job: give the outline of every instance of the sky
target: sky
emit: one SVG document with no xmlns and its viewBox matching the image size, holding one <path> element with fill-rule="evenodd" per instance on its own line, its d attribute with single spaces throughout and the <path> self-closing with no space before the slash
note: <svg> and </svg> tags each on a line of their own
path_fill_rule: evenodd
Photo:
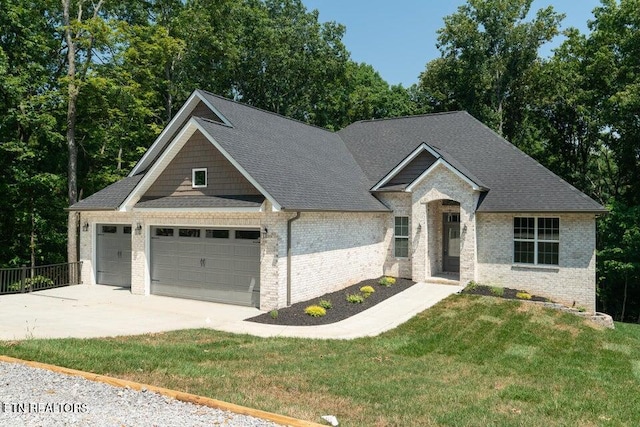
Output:
<svg viewBox="0 0 640 427">
<path fill-rule="evenodd" d="M 440 56 L 436 47 L 437 37 L 437 30 L 443 27 L 443 18 L 455 12 L 459 6 L 467 2 L 462 0 L 302 0 L 308 10 L 318 9 L 320 22 L 335 21 L 346 26 L 346 33 L 342 41 L 351 53 L 351 58 L 357 62 L 364 62 L 372 65 L 389 84 L 401 84 L 406 87 L 416 83 L 419 75 L 424 69 L 427 62 Z M 584 33 L 588 32 L 587 21 L 593 19 L 592 10 L 600 4 L 600 0 L 534 0 L 531 9 L 534 13 L 539 9 L 552 5 L 556 11 L 566 14 L 561 26 L 561 30 L 574 26 Z M 559 36 L 541 49 L 541 55 L 549 56 L 553 47 L 559 45 L 564 37 Z"/>
</svg>

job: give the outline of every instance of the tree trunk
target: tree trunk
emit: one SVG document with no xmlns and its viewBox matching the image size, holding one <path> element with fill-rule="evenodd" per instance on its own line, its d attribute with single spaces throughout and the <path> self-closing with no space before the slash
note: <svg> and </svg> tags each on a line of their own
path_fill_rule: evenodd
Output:
<svg viewBox="0 0 640 427">
<path fill-rule="evenodd" d="M 623 300 L 621 317 L 620 321 L 624 323 L 624 319 L 626 307 L 627 298 L 628 282 L 628 274 L 625 274 L 625 280 L 624 293 Z"/>
<path fill-rule="evenodd" d="M 70 24 L 70 4 L 71 0 L 62 0 L 63 12 L 63 23 L 65 30 L 65 40 L 67 47 L 67 57 L 68 69 L 67 73 L 68 81 L 68 104 L 66 126 L 67 124 L 66 137 L 68 152 L 68 169 L 67 173 L 68 181 L 68 191 L 69 207 L 77 202 L 77 148 L 75 138 L 76 108 L 77 106 L 78 88 L 75 81 L 76 69 L 76 54 L 72 31 Z M 75 212 L 69 212 L 68 223 L 68 263 L 77 262 L 78 258 L 77 216 Z"/>
</svg>

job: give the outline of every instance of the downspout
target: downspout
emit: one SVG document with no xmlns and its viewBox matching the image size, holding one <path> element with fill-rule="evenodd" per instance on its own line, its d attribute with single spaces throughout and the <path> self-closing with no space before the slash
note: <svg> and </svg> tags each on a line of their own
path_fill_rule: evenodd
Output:
<svg viewBox="0 0 640 427">
<path fill-rule="evenodd" d="M 296 212 L 295 216 L 287 220 L 287 300 L 286 305 L 289 306 L 291 305 L 291 269 L 292 247 L 292 224 L 295 220 L 299 219 L 301 214 L 300 212 Z"/>
</svg>

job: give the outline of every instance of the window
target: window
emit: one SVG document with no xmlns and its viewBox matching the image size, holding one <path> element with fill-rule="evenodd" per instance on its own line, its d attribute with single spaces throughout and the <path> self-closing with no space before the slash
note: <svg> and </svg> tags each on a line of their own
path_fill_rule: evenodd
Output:
<svg viewBox="0 0 640 427">
<path fill-rule="evenodd" d="M 190 237 L 199 238 L 200 236 L 200 230 L 198 229 L 179 229 L 179 237 Z"/>
<path fill-rule="evenodd" d="M 155 231 L 155 235 L 158 236 L 166 237 L 170 237 L 174 235 L 174 230 L 171 228 L 156 228 Z"/>
<path fill-rule="evenodd" d="M 400 258 L 408 258 L 409 250 L 408 246 L 409 236 L 409 218 L 405 216 L 399 216 L 395 218 L 395 226 L 394 253 L 395 257 Z"/>
<path fill-rule="evenodd" d="M 131 234 L 132 232 L 132 227 L 130 226 L 124 226 L 123 229 L 123 233 L 126 234 Z"/>
<path fill-rule="evenodd" d="M 207 187 L 207 168 L 193 168 L 192 171 L 192 188 L 203 188 Z"/>
<path fill-rule="evenodd" d="M 559 265 L 559 218 L 514 217 L 514 263 L 520 263 L 542 265 Z"/>
<path fill-rule="evenodd" d="M 229 230 L 206 230 L 206 238 L 224 239 L 228 239 L 229 237 Z"/>
<path fill-rule="evenodd" d="M 102 229 L 102 233 L 106 233 L 110 234 L 117 233 L 117 226 L 102 226 L 101 229 Z"/>
<path fill-rule="evenodd" d="M 256 240 L 260 238 L 260 231 L 258 230 L 236 230 L 235 233 L 235 238 L 238 239 Z"/>
</svg>

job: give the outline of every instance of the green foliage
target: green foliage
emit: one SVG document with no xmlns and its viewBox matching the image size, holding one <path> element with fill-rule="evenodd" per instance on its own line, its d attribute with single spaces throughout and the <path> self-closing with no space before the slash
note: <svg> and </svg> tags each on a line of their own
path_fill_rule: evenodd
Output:
<svg viewBox="0 0 640 427">
<path fill-rule="evenodd" d="M 465 290 L 467 290 L 471 291 L 476 289 L 481 285 L 475 281 L 472 280 L 471 282 L 470 280 L 465 288 Z"/>
<path fill-rule="evenodd" d="M 321 299 L 318 303 L 319 306 L 325 309 L 331 309 L 332 307 L 332 302 L 329 300 Z"/>
<path fill-rule="evenodd" d="M 364 286 L 360 288 L 360 291 L 364 297 L 364 298 L 368 298 L 371 294 L 375 292 L 375 289 L 371 286 Z"/>
<path fill-rule="evenodd" d="M 326 315 L 326 309 L 318 305 L 313 305 L 306 307 L 304 311 L 308 315 L 314 317 L 321 317 Z"/>
<path fill-rule="evenodd" d="M 539 10 L 531 21 L 527 17 L 532 0 L 516 0 L 507 2 L 499 0 L 480 1 L 470 0 L 453 14 L 446 17 L 444 27 L 438 31 L 438 46 L 441 52 L 441 57 L 428 63 L 425 70 L 420 76 L 419 87 L 425 94 L 431 106 L 437 111 L 466 110 L 511 141 L 518 143 L 516 136 L 523 126 L 523 112 L 527 106 L 526 91 L 530 84 L 530 71 L 538 59 L 538 50 L 543 44 L 552 40 L 559 32 L 559 26 L 563 15 L 556 13 L 551 6 Z"/>
<path fill-rule="evenodd" d="M 529 293 L 525 292 L 517 292 L 516 294 L 516 298 L 526 300 L 531 300 L 532 296 Z"/>
<path fill-rule="evenodd" d="M 28 277 L 24 280 L 25 284 L 24 289 L 28 291 L 32 289 L 42 289 L 51 287 L 55 284 L 53 280 L 44 276 L 38 275 L 32 278 Z M 18 281 L 13 283 L 8 286 L 8 290 L 12 292 L 20 291 L 22 288 L 22 282 Z"/>
<path fill-rule="evenodd" d="M 491 294 L 498 297 L 502 297 L 504 294 L 504 288 L 500 287 L 492 286 L 490 289 Z"/>
<path fill-rule="evenodd" d="M 277 319 L 279 314 L 278 310 L 276 310 L 274 309 L 269 312 L 270 317 L 273 319 Z"/>
<path fill-rule="evenodd" d="M 357 304 L 362 303 L 364 302 L 364 298 L 362 295 L 358 294 L 348 294 L 346 297 L 346 301 L 352 303 Z"/>
<path fill-rule="evenodd" d="M 597 254 L 597 258 L 599 275 L 598 290 L 599 303 L 602 311 L 612 314 L 615 318 L 623 321 L 630 319 L 634 321 L 640 319 L 640 206 L 626 206 L 620 203 L 615 203 L 608 206 L 610 213 L 599 220 L 598 227 L 598 236 L 600 249 Z"/>
<path fill-rule="evenodd" d="M 386 276 L 385 276 L 381 278 L 378 283 L 383 286 L 389 287 L 396 283 L 396 279 L 392 277 Z"/>
</svg>

